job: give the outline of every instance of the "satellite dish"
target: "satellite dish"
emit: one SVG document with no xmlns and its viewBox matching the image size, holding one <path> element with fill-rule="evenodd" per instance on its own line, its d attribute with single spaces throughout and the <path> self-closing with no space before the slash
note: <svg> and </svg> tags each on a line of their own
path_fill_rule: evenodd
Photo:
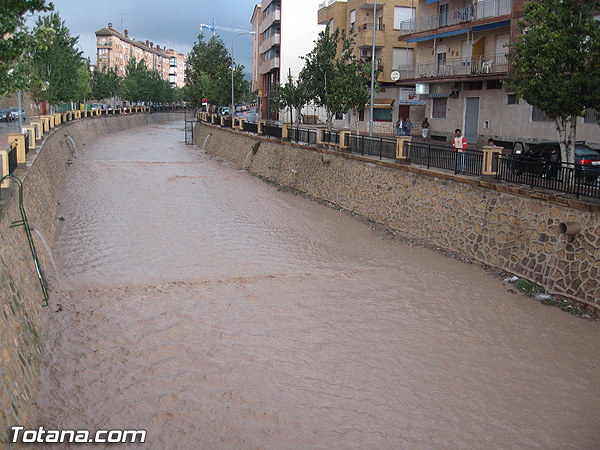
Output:
<svg viewBox="0 0 600 450">
<path fill-rule="evenodd" d="M 392 71 L 391 74 L 391 78 L 394 82 L 399 80 L 400 78 L 400 73 L 397 71 Z"/>
</svg>

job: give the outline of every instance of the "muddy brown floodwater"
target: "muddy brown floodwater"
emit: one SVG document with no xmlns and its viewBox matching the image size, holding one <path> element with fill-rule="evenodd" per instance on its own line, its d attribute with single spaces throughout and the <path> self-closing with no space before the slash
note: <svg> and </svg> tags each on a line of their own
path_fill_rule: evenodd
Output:
<svg viewBox="0 0 600 450">
<path fill-rule="evenodd" d="M 364 224 L 338 211 L 282 191 L 182 143 L 182 123 L 168 123 L 119 132 L 81 149 L 64 186 L 53 249 L 61 280 L 51 273 L 53 307 L 48 313 L 38 423 L 46 428 L 147 429 L 147 443 L 133 448 L 164 449 L 265 449 L 274 450 L 325 449 L 520 449 L 599 449 L 600 445 L 600 325 L 506 292 L 506 286 L 480 269 L 423 249 L 381 239 Z"/>
</svg>

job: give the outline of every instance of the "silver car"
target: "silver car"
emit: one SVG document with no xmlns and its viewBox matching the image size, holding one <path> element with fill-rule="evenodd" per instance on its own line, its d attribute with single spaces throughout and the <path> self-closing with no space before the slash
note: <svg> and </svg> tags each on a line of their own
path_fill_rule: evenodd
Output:
<svg viewBox="0 0 600 450">
<path fill-rule="evenodd" d="M 12 115 L 13 120 L 17 120 L 21 115 L 22 120 L 26 120 L 26 113 L 24 109 L 23 108 L 19 114 L 19 109 L 15 107 L 14 107 L 10 109 L 11 117 Z"/>
</svg>

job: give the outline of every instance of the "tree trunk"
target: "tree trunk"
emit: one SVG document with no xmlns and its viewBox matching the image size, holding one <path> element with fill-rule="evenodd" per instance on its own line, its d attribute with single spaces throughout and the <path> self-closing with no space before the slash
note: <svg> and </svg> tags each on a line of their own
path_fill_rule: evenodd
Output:
<svg viewBox="0 0 600 450">
<path fill-rule="evenodd" d="M 572 117 L 570 120 L 570 125 L 568 141 L 569 146 L 568 151 L 568 157 L 567 162 L 571 164 L 575 164 L 575 147 L 576 139 L 577 121 L 577 117 Z"/>
</svg>

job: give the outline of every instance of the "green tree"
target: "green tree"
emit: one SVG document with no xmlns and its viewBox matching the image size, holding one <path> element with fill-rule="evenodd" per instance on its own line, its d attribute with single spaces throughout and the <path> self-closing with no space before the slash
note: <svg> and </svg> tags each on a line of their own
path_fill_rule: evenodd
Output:
<svg viewBox="0 0 600 450">
<path fill-rule="evenodd" d="M 170 83 L 162 78 L 156 71 L 147 69 L 146 64 L 144 60 L 136 61 L 133 57 L 129 62 L 126 68 L 126 75 L 122 83 L 122 97 L 133 103 L 143 102 L 158 103 L 163 103 L 172 102 L 174 97 L 174 90 Z"/>
<path fill-rule="evenodd" d="M 310 100 L 310 95 L 304 84 L 304 80 L 301 78 L 295 81 L 290 73 L 285 84 L 278 86 L 274 98 L 273 105 L 279 112 L 287 108 L 296 110 L 296 124 L 298 125 L 300 121 L 302 108 L 307 105 Z"/>
<path fill-rule="evenodd" d="M 305 65 L 300 75 L 309 96 L 317 106 L 326 107 L 328 127 L 330 129 L 333 116 L 337 113 L 344 113 L 350 110 L 354 110 L 357 116 L 357 111 L 363 108 L 369 100 L 370 90 L 370 66 L 361 64 L 357 59 L 354 53 L 354 38 L 346 36 L 345 31 L 336 30 L 331 33 L 328 25 L 325 30 L 320 33 L 314 49 L 305 58 Z M 375 80 L 379 75 L 379 69 L 375 74 Z"/>
<path fill-rule="evenodd" d="M 91 91 L 91 98 L 98 100 L 117 97 L 119 95 L 122 81 L 117 72 L 114 68 L 108 68 L 104 67 L 102 71 L 94 70 L 91 75 L 91 82 L 92 86 Z"/>
<path fill-rule="evenodd" d="M 36 48 L 31 54 L 31 61 L 28 67 L 30 71 L 30 91 L 33 97 L 38 103 L 44 101 L 54 104 L 63 102 L 78 101 L 85 99 L 89 94 L 91 88 L 88 67 L 81 51 L 76 48 L 78 37 L 73 37 L 57 13 L 38 18 L 36 25 L 36 30 L 52 29 L 54 37 L 51 44 L 43 48 Z"/>
<path fill-rule="evenodd" d="M 31 53 L 35 48 L 46 46 L 51 36 L 47 33 L 34 33 L 25 26 L 26 15 L 53 10 L 53 4 L 42 0 L 1 0 L 0 6 L 0 96 L 6 95 L 28 87 L 29 78 L 27 74 L 28 61 Z"/>
<path fill-rule="evenodd" d="M 530 104 L 542 109 L 555 122 L 560 142 L 562 160 L 573 164 L 577 127 L 577 118 L 583 115 L 586 107 L 594 107 L 594 99 L 598 105 L 600 74 L 600 52 L 598 48 L 600 40 L 600 26 L 592 15 L 600 6 L 598 0 L 539 0 L 526 2 L 524 19 L 518 23 L 522 34 L 510 46 L 511 77 L 510 86 L 522 98 Z"/>
<path fill-rule="evenodd" d="M 207 98 L 212 105 L 220 105 L 229 104 L 231 100 L 231 73 L 232 59 L 222 40 L 214 35 L 207 42 L 201 32 L 188 56 L 186 72 L 186 82 L 188 89 L 189 101 L 196 107 L 201 106 L 203 98 Z M 249 85 L 243 74 L 244 66 L 236 65 L 234 71 L 234 92 L 236 100 L 248 95 Z"/>
</svg>

